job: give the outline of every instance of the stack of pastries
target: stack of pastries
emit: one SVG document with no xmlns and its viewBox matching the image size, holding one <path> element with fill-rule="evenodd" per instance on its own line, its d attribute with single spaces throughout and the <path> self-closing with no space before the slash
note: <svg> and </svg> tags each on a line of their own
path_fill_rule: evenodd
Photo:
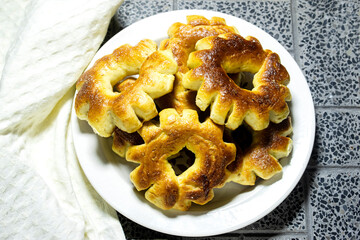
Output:
<svg viewBox="0 0 360 240">
<path fill-rule="evenodd" d="M 270 50 L 263 49 L 259 41 L 252 36 L 242 37 L 235 27 L 227 26 L 224 18 L 214 17 L 208 19 L 202 16 L 192 15 L 187 17 L 187 23 L 173 23 L 168 30 L 168 37 L 157 46 L 153 40 L 145 39 L 134 46 L 122 45 L 112 53 L 97 60 L 91 68 L 82 74 L 76 85 L 75 111 L 79 119 L 86 120 L 97 135 L 113 138 L 113 151 L 128 161 L 139 164 L 130 174 L 130 180 L 138 191 L 144 190 L 146 199 L 161 209 L 176 209 L 184 211 L 188 210 L 192 203 L 204 205 L 214 198 L 214 188 L 222 188 L 227 182 L 233 182 L 243 185 L 254 185 L 257 178 L 268 179 L 283 170 L 278 160 L 289 155 L 292 148 L 292 141 L 290 137 L 292 126 L 287 102 L 291 100 L 291 95 L 287 85 L 290 79 L 287 71 L 281 63 L 278 55 Z"/>
</svg>

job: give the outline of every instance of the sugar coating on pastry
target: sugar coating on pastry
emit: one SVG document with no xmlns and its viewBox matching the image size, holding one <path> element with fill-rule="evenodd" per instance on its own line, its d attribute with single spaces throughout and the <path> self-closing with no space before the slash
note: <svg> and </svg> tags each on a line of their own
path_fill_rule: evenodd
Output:
<svg viewBox="0 0 360 240">
<path fill-rule="evenodd" d="M 75 100 L 75 107 L 76 113 L 79 118 L 87 121 L 97 134 L 104 137 L 110 137 L 116 127 L 129 133 L 134 132 L 142 126 L 142 122 L 149 120 L 158 115 L 158 113 L 153 99 L 158 98 L 172 91 L 173 87 L 174 76 L 178 67 L 171 52 L 166 50 L 161 51 L 156 49 L 157 47 L 155 42 L 150 40 L 142 40 L 136 46 L 124 45 L 116 49 L 113 53 L 103 57 L 95 62 L 94 66 L 92 67 L 81 76 L 76 85 L 78 91 Z M 129 76 L 139 74 L 138 79 L 130 86 L 125 88 L 120 92 L 113 90 L 115 84 Z"/>
<path fill-rule="evenodd" d="M 213 37 L 207 37 L 200 40 L 196 43 L 196 50 L 190 54 L 188 61 L 188 67 L 192 69 L 184 75 L 182 83 L 185 88 L 197 91 L 196 104 L 203 112 L 211 105 L 210 112 L 210 118 L 218 124 L 225 124 L 227 128 L 234 129 L 241 125 L 244 121 L 248 124 L 255 130 L 261 130 L 267 127 L 270 121 L 277 123 L 288 117 L 289 109 L 286 101 L 290 101 L 291 97 L 290 91 L 286 86 L 289 81 L 289 75 L 286 69 L 280 62 L 279 56 L 269 50 L 264 50 L 258 40 L 253 37 L 244 38 L 238 34 L 228 33 Z M 248 90 L 240 87 L 227 75 L 241 72 L 249 72 L 255 74 L 253 80 L 253 89 Z"/>
<path fill-rule="evenodd" d="M 235 159 L 236 151 L 235 145 L 223 142 L 223 127 L 215 124 L 209 119 L 202 123 L 199 122 L 197 112 L 186 108 L 181 115 L 174 109 L 164 109 L 159 113 L 160 121 L 160 125 L 158 126 L 151 122 L 147 122 L 138 132 L 144 140 L 144 144 L 129 147 L 126 153 L 126 160 L 141 164 L 136 169 L 131 172 L 130 177 L 137 190 L 146 190 L 145 196 L 148 201 L 163 209 L 169 209 L 188 210 L 192 202 L 199 204 L 204 204 L 210 201 L 214 197 L 213 188 L 221 187 L 226 181 L 227 177 L 226 166 Z M 186 148 L 195 154 L 195 161 L 187 170 L 177 176 L 168 160 L 172 156 L 179 152 L 184 148 Z"/>
<path fill-rule="evenodd" d="M 259 131 L 252 131 L 252 140 L 250 146 L 242 151 L 240 146 L 237 146 L 237 155 L 235 161 L 230 164 L 228 168 L 231 173 L 228 180 L 244 185 L 254 185 L 257 178 L 257 176 L 263 179 L 269 179 L 278 173 L 282 171 L 282 167 L 278 160 L 288 156 L 292 149 L 292 141 L 289 136 L 292 132 L 291 118 L 289 117 L 279 123 L 271 123 L 266 129 Z"/>
<path fill-rule="evenodd" d="M 159 47 L 162 50 L 167 49 L 171 50 L 176 60 L 179 67 L 174 84 L 174 89 L 171 94 L 170 94 L 163 98 L 159 104 L 165 107 L 172 107 L 176 109 L 180 112 L 184 109 L 197 109 L 194 99 L 195 101 L 196 92 L 183 88 L 182 81 L 183 76 L 189 69 L 187 65 L 187 61 L 190 53 L 194 51 L 196 42 L 204 37 L 215 36 L 226 33 L 237 33 L 238 31 L 235 27 L 226 25 L 226 22 L 223 18 L 215 17 L 208 19 L 202 16 L 196 15 L 191 15 L 187 17 L 187 22 L 186 24 L 178 22 L 171 25 L 168 31 L 169 38 L 162 41 Z"/>
</svg>

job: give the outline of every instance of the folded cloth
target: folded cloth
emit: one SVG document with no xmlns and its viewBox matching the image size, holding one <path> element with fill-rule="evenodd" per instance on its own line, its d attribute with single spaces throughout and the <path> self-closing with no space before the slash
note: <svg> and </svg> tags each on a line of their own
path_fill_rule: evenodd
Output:
<svg viewBox="0 0 360 240">
<path fill-rule="evenodd" d="M 1 77 L 0 86 L 0 200 L 0 239 L 121 239 L 125 238 L 115 211 L 99 196 L 86 179 L 78 162 L 74 149 L 69 121 L 75 89 L 74 84 L 94 56 L 105 36 L 109 22 L 123 0 L 16 0 L 5 0 L 2 4 L 0 33 L 7 32 L 1 45 L 0 68 Z"/>
</svg>

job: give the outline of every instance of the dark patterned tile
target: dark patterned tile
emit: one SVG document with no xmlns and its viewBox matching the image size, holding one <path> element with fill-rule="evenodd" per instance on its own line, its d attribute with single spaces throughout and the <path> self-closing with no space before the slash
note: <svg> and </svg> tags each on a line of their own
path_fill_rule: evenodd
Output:
<svg viewBox="0 0 360 240">
<path fill-rule="evenodd" d="M 295 234 L 266 234 L 268 235 L 257 237 L 259 236 L 245 236 L 244 240 L 304 240 L 308 239 L 306 234 L 299 234 L 293 233 Z"/>
<path fill-rule="evenodd" d="M 343 1 L 341 0 L 325 0 L 321 1 L 313 0 L 300 0 L 296 2 L 298 28 L 299 50 L 300 65 L 304 72 L 309 83 L 315 104 L 319 106 L 360 106 L 360 43 L 359 39 L 360 31 L 360 1 L 356 0 Z"/>
<path fill-rule="evenodd" d="M 216 11 L 214 2 L 213 1 L 203 0 L 178 0 L 177 3 L 178 3 L 177 8 L 180 10 L 187 10 L 194 9 L 209 10 Z"/>
<path fill-rule="evenodd" d="M 234 236 L 218 235 L 219 236 L 202 237 L 185 237 L 181 239 L 183 240 L 241 240 L 245 239 L 242 235 Z"/>
<path fill-rule="evenodd" d="M 183 238 L 176 236 L 174 236 L 170 235 L 151 230 L 136 223 L 118 213 L 118 217 L 124 231 L 124 232 L 126 239 L 162 239 L 175 240 L 179 240 Z"/>
<path fill-rule="evenodd" d="M 274 233 L 270 234 L 243 234 L 235 236 L 227 236 L 223 235 L 211 237 L 195 238 L 183 238 L 183 240 L 306 240 L 307 236 L 304 234 L 289 234 L 277 233 Z"/>
<path fill-rule="evenodd" d="M 318 109 L 316 111 L 316 134 L 313 152 L 309 164 L 311 166 L 360 166 L 360 113 L 359 109 L 351 110 L 342 110 Z"/>
<path fill-rule="evenodd" d="M 357 239 L 360 235 L 360 213 L 359 209 L 360 201 L 360 171 L 347 169 L 342 171 L 321 170 L 315 172 L 309 173 L 309 180 L 310 190 L 309 188 L 310 216 L 312 229 L 314 239 Z"/>
<path fill-rule="evenodd" d="M 234 1 L 214 0 L 213 3 L 216 11 L 222 12 L 231 15 L 241 18 L 257 26 L 265 31 L 281 43 L 286 49 L 291 50 L 293 47 L 292 28 L 291 11 L 291 7 L 290 0 L 285 0 L 263 1 L 257 0 L 253 1 L 247 0 Z"/>
<path fill-rule="evenodd" d="M 115 20 L 118 25 L 120 29 L 122 29 L 134 23 L 139 20 L 159 13 L 166 12 L 173 10 L 173 1 L 163 0 L 154 0 L 150 1 L 146 0 L 125 0 L 121 6 L 120 6 L 115 15 Z"/>
<path fill-rule="evenodd" d="M 281 204 L 265 217 L 250 225 L 236 232 L 250 232 L 248 231 L 255 232 L 268 230 L 295 231 L 299 232 L 306 231 L 306 224 L 305 207 L 304 205 L 306 193 L 305 193 L 303 181 L 300 181 L 292 192 Z"/>
<path fill-rule="evenodd" d="M 108 27 L 106 35 L 102 43 L 102 45 L 106 43 L 109 40 L 116 34 L 120 31 L 121 31 L 122 27 L 121 29 L 115 17 L 113 17 L 110 22 Z"/>
</svg>

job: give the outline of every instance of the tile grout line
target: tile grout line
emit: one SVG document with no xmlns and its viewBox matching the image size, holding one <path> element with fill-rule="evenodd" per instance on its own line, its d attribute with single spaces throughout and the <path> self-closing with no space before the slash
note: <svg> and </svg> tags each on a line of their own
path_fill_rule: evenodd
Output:
<svg viewBox="0 0 360 240">
<path fill-rule="evenodd" d="M 304 177 L 304 184 L 303 182 L 304 191 L 307 195 L 308 196 L 304 196 L 304 201 L 305 213 L 306 217 L 305 218 L 305 222 L 306 226 L 307 234 L 308 239 L 312 239 L 313 235 L 314 235 L 313 232 L 312 224 L 311 224 L 313 221 L 311 208 L 310 203 L 310 193 L 309 176 L 307 172 L 305 172 Z"/>
<path fill-rule="evenodd" d="M 357 172 L 360 170 L 360 166 L 353 165 L 343 166 L 336 166 L 332 165 L 328 166 L 318 166 L 310 165 L 308 166 L 307 166 L 306 170 L 311 171 L 322 171 L 333 172 L 331 171 L 338 172 Z"/>
<path fill-rule="evenodd" d="M 300 65 L 300 59 L 299 42 L 298 32 L 297 25 L 298 27 L 297 15 L 296 4 L 296 0 L 290 0 L 291 15 L 292 25 L 291 23 L 292 28 L 292 32 L 293 38 L 292 37 L 293 43 L 293 49 L 295 61 Z"/>
<path fill-rule="evenodd" d="M 178 1 L 177 0 L 173 0 L 173 3 L 172 10 L 178 10 Z"/>
<path fill-rule="evenodd" d="M 276 234 L 293 234 L 306 235 L 308 231 L 304 230 L 292 230 L 272 229 L 268 229 L 254 230 L 248 229 L 244 230 L 240 229 L 232 232 L 230 233 L 243 234 L 250 234 L 257 235 Z"/>
<path fill-rule="evenodd" d="M 325 106 L 321 106 L 317 105 L 319 106 L 315 106 L 315 110 L 323 110 L 327 109 L 342 110 L 359 110 L 360 108 L 360 106 L 337 106 L 333 105 Z"/>
<path fill-rule="evenodd" d="M 304 180 L 303 185 L 306 196 L 304 196 L 305 218 L 305 225 L 307 232 L 307 237 L 308 239 L 312 239 L 313 234 L 313 230 L 311 222 L 313 221 L 312 217 L 312 213 L 310 203 L 310 194 L 309 175 L 305 172 Z M 300 60 L 299 41 L 298 30 L 297 11 L 296 0 L 290 0 L 291 13 L 292 27 L 292 31 L 293 39 L 292 37 L 293 45 L 294 60 L 300 65 Z"/>
</svg>

